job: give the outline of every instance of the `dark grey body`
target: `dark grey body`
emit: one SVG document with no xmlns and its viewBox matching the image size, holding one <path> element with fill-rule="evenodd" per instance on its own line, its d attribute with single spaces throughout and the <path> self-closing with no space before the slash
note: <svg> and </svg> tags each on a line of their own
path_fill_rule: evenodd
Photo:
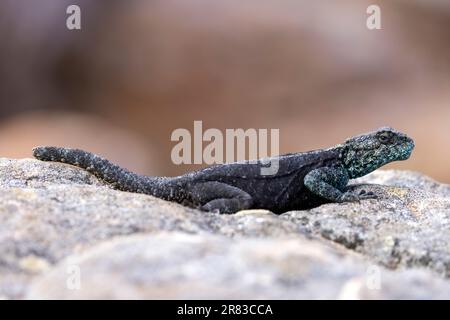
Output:
<svg viewBox="0 0 450 320">
<path fill-rule="evenodd" d="M 149 194 L 160 198 L 209 211 L 218 211 L 222 213 L 233 213 L 240 210 L 254 208 L 268 209 L 275 213 L 280 213 L 290 210 L 312 208 L 327 202 L 345 202 L 377 197 L 372 194 L 354 194 L 345 190 L 349 180 L 365 175 L 389 162 L 408 159 L 414 147 L 414 141 L 404 134 L 389 128 L 380 128 L 379 130 L 348 139 L 343 143 L 332 148 L 286 155 L 277 157 L 278 171 L 272 175 L 263 175 L 261 168 L 268 166 L 259 162 L 240 162 L 213 166 L 177 177 L 150 177 L 138 175 L 111 163 L 107 160 L 83 150 L 52 147 L 38 147 L 33 150 L 35 158 L 46 161 L 56 161 L 71 164 L 85 169 L 119 190 Z"/>
<path fill-rule="evenodd" d="M 239 188 L 249 194 L 252 198 L 253 202 L 250 208 L 257 208 L 268 209 L 275 213 L 279 213 L 295 209 L 304 209 L 316 207 L 329 201 L 313 193 L 305 186 L 304 181 L 305 176 L 311 171 L 323 167 L 342 167 L 338 150 L 333 149 L 331 150 L 321 150 L 302 153 L 289 154 L 278 157 L 279 165 L 279 169 L 276 175 L 261 175 L 261 170 L 264 165 L 260 163 L 243 162 L 233 163 L 225 165 L 218 165 L 184 175 L 175 179 L 185 183 L 183 189 L 188 190 L 200 183 L 216 181 Z"/>
</svg>

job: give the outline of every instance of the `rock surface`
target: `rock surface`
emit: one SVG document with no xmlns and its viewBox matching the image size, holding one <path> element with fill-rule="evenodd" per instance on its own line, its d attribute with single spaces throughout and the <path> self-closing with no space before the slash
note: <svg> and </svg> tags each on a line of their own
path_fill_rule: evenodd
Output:
<svg viewBox="0 0 450 320">
<path fill-rule="evenodd" d="M 0 297 L 7 298 L 284 298 L 443 298 L 450 299 L 450 186 L 438 183 L 418 173 L 399 171 L 378 171 L 359 180 L 354 188 L 374 190 L 381 198 L 348 204 L 328 204 L 308 211 L 294 211 L 278 216 L 263 210 L 242 211 L 234 215 L 221 215 L 204 213 L 148 196 L 112 190 L 84 171 L 64 164 L 46 163 L 28 159 L 20 160 L 0 159 Z M 71 286 L 73 279 L 79 286 Z"/>
<path fill-rule="evenodd" d="M 380 197 L 376 200 L 368 200 L 360 204 L 332 204 L 306 211 L 297 211 L 285 213 L 282 217 L 292 222 L 299 224 L 304 231 L 341 244 L 346 247 L 361 253 L 373 261 L 392 269 L 410 267 L 425 267 L 446 278 L 450 278 L 450 186 L 438 183 L 424 176 L 412 172 L 390 171 L 378 171 L 359 181 L 369 184 L 355 185 L 355 189 L 362 189 L 373 192 Z"/>
<path fill-rule="evenodd" d="M 264 239 L 247 238 L 235 239 L 210 234 L 194 235 L 176 232 L 151 235 L 132 236 L 107 242 L 76 256 L 72 256 L 35 282 L 28 294 L 29 298 L 97 299 L 101 298 L 136 299 L 142 298 L 159 299 L 181 298 L 186 299 L 301 299 L 309 298 L 324 299 L 391 298 L 446 298 L 450 292 L 447 284 L 423 272 L 414 271 L 390 272 L 369 264 L 358 256 L 345 253 L 342 248 L 337 248 L 300 237 Z M 77 266 L 81 280 L 78 290 L 67 290 L 67 271 L 72 266 Z"/>
</svg>

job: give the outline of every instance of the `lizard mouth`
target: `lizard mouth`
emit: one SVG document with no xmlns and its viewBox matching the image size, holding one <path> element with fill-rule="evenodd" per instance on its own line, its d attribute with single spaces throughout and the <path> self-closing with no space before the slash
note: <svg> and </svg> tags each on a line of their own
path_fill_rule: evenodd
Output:
<svg viewBox="0 0 450 320">
<path fill-rule="evenodd" d="M 415 146 L 413 140 L 409 138 L 407 138 L 407 140 L 399 145 L 397 148 L 398 156 L 398 160 L 407 160 L 410 156 Z"/>
</svg>

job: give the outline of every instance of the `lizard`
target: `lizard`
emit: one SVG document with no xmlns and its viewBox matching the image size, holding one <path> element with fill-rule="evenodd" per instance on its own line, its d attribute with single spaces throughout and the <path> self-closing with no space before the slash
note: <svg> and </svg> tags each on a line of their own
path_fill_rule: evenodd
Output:
<svg viewBox="0 0 450 320">
<path fill-rule="evenodd" d="M 33 156 L 40 160 L 66 163 L 85 169 L 117 190 L 146 194 L 206 211 L 224 213 L 234 213 L 241 210 L 258 208 L 270 210 L 277 215 L 287 211 L 313 208 L 326 203 L 334 202 L 338 203 L 359 201 L 378 197 L 372 192 L 361 191 L 357 193 L 348 190 L 349 180 L 364 176 L 390 162 L 409 159 L 414 147 L 414 141 L 405 134 L 388 127 L 382 127 L 375 131 L 355 136 L 346 140 L 342 143 L 330 148 L 297 153 L 292 153 L 270 158 L 268 160 L 277 160 L 279 167 L 277 173 L 272 175 L 261 175 L 262 161 L 244 161 L 214 165 L 179 176 L 171 177 L 156 177 L 140 175 L 118 166 L 103 158 L 92 153 L 77 149 L 54 147 L 37 147 L 33 149 Z M 263 162 L 267 164 L 267 159 Z"/>
</svg>

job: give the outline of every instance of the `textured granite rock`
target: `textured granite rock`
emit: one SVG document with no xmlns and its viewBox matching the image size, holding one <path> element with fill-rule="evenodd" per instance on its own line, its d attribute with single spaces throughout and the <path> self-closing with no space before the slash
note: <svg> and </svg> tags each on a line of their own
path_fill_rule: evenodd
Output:
<svg viewBox="0 0 450 320">
<path fill-rule="evenodd" d="M 174 230 L 194 233 L 206 228 L 206 223 L 200 212 L 192 210 L 148 196 L 115 191 L 99 183 L 96 178 L 85 172 L 70 166 L 26 160 L 15 161 L 0 159 L 0 296 L 13 297 L 17 298 L 22 296 L 30 278 L 70 254 L 99 242 L 118 236 L 143 232 L 157 232 L 161 230 Z M 18 275 L 17 281 L 10 280 Z"/>
<path fill-rule="evenodd" d="M 438 183 L 422 175 L 412 172 L 390 171 L 378 171 L 359 181 L 372 184 L 360 184 L 354 189 L 364 189 L 375 193 L 380 196 L 378 200 L 369 200 L 356 204 L 331 204 L 307 211 L 296 211 L 283 214 L 283 218 L 301 225 L 301 229 L 306 232 L 339 243 L 348 248 L 361 253 L 368 257 L 373 261 L 390 268 L 421 267 L 430 269 L 446 278 L 450 277 L 450 186 Z"/>
<path fill-rule="evenodd" d="M 34 283 L 28 293 L 27 298 L 52 299 L 56 298 L 71 299 L 129 299 L 147 298 L 156 299 L 346 299 L 444 298 L 450 296 L 450 286 L 440 279 L 436 279 L 426 272 L 408 271 L 394 272 L 369 264 L 360 256 L 347 252 L 343 249 L 305 239 L 301 237 L 232 239 L 222 236 L 207 234 L 196 235 L 174 232 L 154 235 L 132 236 L 114 240 L 101 244 L 79 255 L 71 256 Z M 75 265 L 78 271 L 79 286 L 67 285 L 68 273 Z"/>
<path fill-rule="evenodd" d="M 436 182 L 417 173 L 397 171 L 379 171 L 362 179 L 358 183 L 372 183 L 376 185 L 361 185 L 354 188 L 372 189 L 382 197 L 378 199 L 349 204 L 328 204 L 311 210 L 289 212 L 279 216 L 263 210 L 242 211 L 234 215 L 220 215 L 201 212 L 148 196 L 112 190 L 84 171 L 64 164 L 46 163 L 28 159 L 14 160 L 0 158 L 0 298 L 275 298 L 450 298 L 449 263 L 450 248 L 450 187 Z M 80 267 L 81 290 L 71 290 L 66 284 L 71 275 L 67 273 L 67 263 Z"/>
</svg>

